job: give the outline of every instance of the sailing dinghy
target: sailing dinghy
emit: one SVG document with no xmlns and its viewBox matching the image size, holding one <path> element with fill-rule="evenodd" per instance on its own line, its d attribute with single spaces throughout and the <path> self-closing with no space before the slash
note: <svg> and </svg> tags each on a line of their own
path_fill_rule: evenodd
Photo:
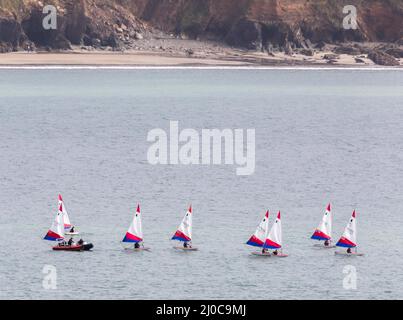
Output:
<svg viewBox="0 0 403 320">
<path fill-rule="evenodd" d="M 331 206 L 329 203 L 320 223 L 317 229 L 316 229 L 311 237 L 311 239 L 320 241 L 324 241 L 324 245 L 320 244 L 316 245 L 317 246 L 325 248 L 336 248 L 334 247 L 336 246 L 331 244 L 332 225 Z"/>
<path fill-rule="evenodd" d="M 141 251 L 147 251 L 151 248 L 144 247 L 143 240 L 143 236 L 141 219 L 140 210 L 140 205 L 137 205 L 136 213 L 135 214 L 127 232 L 123 240 L 122 239 L 122 243 L 129 243 L 134 244 L 134 247 L 126 248 L 125 247 L 126 250 Z"/>
<path fill-rule="evenodd" d="M 274 250 L 271 254 L 272 257 L 277 257 L 281 258 L 288 257 L 288 255 L 283 253 L 282 250 L 282 234 L 281 215 L 280 211 L 279 211 L 276 219 L 266 239 L 264 246 L 265 249 L 270 249 Z"/>
<path fill-rule="evenodd" d="M 262 220 L 258 226 L 255 232 L 250 238 L 247 242 L 246 244 L 251 246 L 258 247 L 262 248 L 266 240 L 268 232 L 269 211 L 267 210 Z"/>
<path fill-rule="evenodd" d="M 58 251 L 87 251 L 93 248 L 93 244 L 80 241 L 82 242 L 69 244 L 65 240 L 64 226 L 63 213 L 63 207 L 61 203 L 58 208 L 58 211 L 54 221 L 53 222 L 51 227 L 43 239 L 45 240 L 58 242 L 58 244 L 51 249 Z"/>
<path fill-rule="evenodd" d="M 191 251 L 197 251 L 198 249 L 192 246 L 192 242 L 191 244 L 192 238 L 192 206 L 190 206 L 177 230 L 171 240 L 176 240 L 182 242 L 183 242 L 183 246 L 175 246 L 174 248 L 178 250 Z"/>
<path fill-rule="evenodd" d="M 358 256 L 362 256 L 365 254 L 361 253 L 357 253 L 357 242 L 356 237 L 357 239 L 356 218 L 356 211 L 354 210 L 350 219 L 346 227 L 342 236 L 337 243 L 336 246 L 340 247 L 347 248 L 347 252 L 342 251 L 344 252 L 336 251 L 335 254 L 337 255 Z M 351 250 L 354 249 L 354 251 Z"/>
<path fill-rule="evenodd" d="M 77 235 L 80 233 L 76 231 L 75 232 L 75 227 L 71 224 L 70 219 L 68 214 L 62 197 L 60 193 L 58 197 L 59 201 L 59 206 L 62 206 L 63 210 L 63 219 L 65 234 L 68 235 Z"/>
<path fill-rule="evenodd" d="M 64 236 L 63 215 L 62 208 L 59 204 L 59 209 L 55 218 L 50 228 L 44 238 L 44 240 L 53 241 L 62 241 L 64 240 Z"/>
</svg>

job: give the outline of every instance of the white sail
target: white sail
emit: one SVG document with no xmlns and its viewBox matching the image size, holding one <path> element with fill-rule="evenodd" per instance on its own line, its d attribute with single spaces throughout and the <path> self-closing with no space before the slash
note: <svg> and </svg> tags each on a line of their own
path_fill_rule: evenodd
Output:
<svg viewBox="0 0 403 320">
<path fill-rule="evenodd" d="M 317 240 L 331 240 L 332 230 L 332 221 L 331 208 L 330 204 L 329 204 L 318 227 L 315 231 L 311 238 Z"/>
<path fill-rule="evenodd" d="M 140 207 L 138 204 L 136 212 L 134 216 L 131 224 L 123 240 L 123 242 L 131 242 L 135 243 L 144 241 L 143 240 L 143 236 L 141 218 L 140 211 Z"/>
<path fill-rule="evenodd" d="M 356 218 L 356 211 L 354 210 L 350 219 L 346 227 L 342 236 L 336 245 L 340 247 L 345 247 L 349 248 L 356 247 L 357 245 L 357 239 Z"/>
<path fill-rule="evenodd" d="M 68 213 L 63 200 L 62 196 L 59 193 L 59 208 L 60 206 L 62 207 L 63 217 L 64 229 L 66 230 L 70 230 L 72 226 Z"/>
<path fill-rule="evenodd" d="M 269 233 L 265 242 L 264 248 L 277 249 L 281 248 L 282 246 L 282 233 L 281 220 L 281 216 L 280 211 L 279 211 L 276 219 Z"/>
<path fill-rule="evenodd" d="M 255 232 L 248 241 L 247 244 L 253 246 L 259 247 L 263 247 L 264 244 L 268 233 L 269 212 L 268 209 L 265 214 L 265 215 L 257 228 Z"/>
<path fill-rule="evenodd" d="M 45 240 L 54 241 L 59 241 L 64 239 L 64 233 L 63 216 L 62 207 L 60 204 L 58 211 L 58 212 L 53 222 L 51 227 L 44 238 Z"/>
<path fill-rule="evenodd" d="M 191 241 L 192 237 L 192 207 L 190 206 L 186 214 L 177 230 L 172 238 L 172 240 L 177 240 L 185 242 L 187 242 Z"/>
</svg>

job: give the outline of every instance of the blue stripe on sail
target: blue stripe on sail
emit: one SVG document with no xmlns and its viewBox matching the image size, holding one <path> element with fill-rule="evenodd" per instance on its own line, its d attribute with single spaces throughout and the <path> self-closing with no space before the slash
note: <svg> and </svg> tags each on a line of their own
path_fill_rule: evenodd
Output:
<svg viewBox="0 0 403 320">
<path fill-rule="evenodd" d="M 57 238 L 46 235 L 43 239 L 45 240 L 52 241 L 58 241 L 64 239 L 62 238 Z"/>
<path fill-rule="evenodd" d="M 138 243 L 142 241 L 143 240 L 138 240 L 128 239 L 126 236 L 122 241 L 122 242 L 131 243 Z"/>
<path fill-rule="evenodd" d="M 252 246 L 258 247 L 262 247 L 262 245 L 252 241 L 249 241 L 245 244 Z"/>
<path fill-rule="evenodd" d="M 282 247 L 280 246 L 276 246 L 266 245 L 266 243 L 263 247 L 263 248 L 268 249 L 279 249 Z"/>
<path fill-rule="evenodd" d="M 327 238 L 321 237 L 316 235 L 312 235 L 311 238 L 311 239 L 318 240 L 330 240 Z"/>
<path fill-rule="evenodd" d="M 347 244 L 340 242 L 339 242 L 335 245 L 339 247 L 352 248 L 357 246 Z"/>
<path fill-rule="evenodd" d="M 176 240 L 185 242 L 189 242 L 191 240 L 182 237 L 174 236 L 173 236 L 171 240 Z"/>
</svg>

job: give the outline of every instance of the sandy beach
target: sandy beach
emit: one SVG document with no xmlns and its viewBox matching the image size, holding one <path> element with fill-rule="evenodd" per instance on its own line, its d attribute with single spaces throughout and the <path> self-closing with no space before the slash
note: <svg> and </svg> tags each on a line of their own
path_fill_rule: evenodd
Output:
<svg viewBox="0 0 403 320">
<path fill-rule="evenodd" d="M 283 53 L 279 53 L 269 56 L 265 53 L 256 52 L 238 51 L 231 52 L 208 54 L 195 53 L 191 56 L 176 54 L 154 52 L 150 51 L 114 52 L 97 51 L 89 52 L 76 51 L 56 53 L 41 52 L 37 53 L 19 52 L 0 54 L 0 66 L 4 67 L 13 66 L 110 66 L 194 66 L 252 67 L 265 66 L 297 66 L 301 67 L 306 66 L 333 67 L 374 67 L 375 65 L 369 58 L 362 57 L 362 63 L 357 63 L 354 56 L 343 54 L 330 63 L 324 57 L 332 52 L 318 52 L 311 56 L 306 56 L 299 54 L 287 55 Z"/>
<path fill-rule="evenodd" d="M 0 66 L 25 66 L 48 65 L 76 65 L 80 66 L 89 65 L 131 66 L 164 66 L 187 65 L 223 65 L 227 66 L 236 65 L 244 65 L 249 63 L 238 61 L 229 61 L 205 58 L 178 57 L 158 55 L 151 53 L 103 53 L 9 53 L 0 55 Z"/>
</svg>

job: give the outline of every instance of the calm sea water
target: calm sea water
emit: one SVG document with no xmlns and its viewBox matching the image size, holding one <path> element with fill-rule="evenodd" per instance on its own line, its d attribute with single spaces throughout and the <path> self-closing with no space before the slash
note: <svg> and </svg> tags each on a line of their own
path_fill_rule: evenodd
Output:
<svg viewBox="0 0 403 320">
<path fill-rule="evenodd" d="M 197 299 L 331 299 L 403 299 L 402 249 L 403 245 L 403 72 L 393 71 L 315 70 L 311 71 L 262 70 L 0 70 L 0 298 L 37 299 L 96 298 L 115 299 Z M 169 129 L 169 120 L 178 120 L 180 128 L 245 128 L 256 128 L 256 172 L 250 176 L 236 176 L 234 166 L 149 165 L 146 156 L 149 144 L 146 140 L 147 132 L 154 128 Z M 353 210 L 358 209 L 358 248 L 367 255 L 359 258 L 334 256 L 333 250 L 318 250 L 309 238 L 319 221 L 328 202 L 332 202 L 334 215 L 334 237 L 340 236 Z M 93 253 L 52 252 L 50 243 L 41 240 L 54 218 L 59 191 L 63 196 L 72 221 L 95 246 Z M 282 211 L 284 251 L 291 255 L 286 259 L 260 259 L 249 255 L 254 249 L 243 245 L 257 226 L 266 209 Z M 170 239 L 190 203 L 194 206 L 194 243 L 201 251 L 186 254 L 173 250 Z M 123 251 L 120 243 L 130 222 L 137 202 L 141 203 L 145 242 L 153 252 L 131 253 Z M 42 285 L 44 265 L 57 267 L 57 290 L 45 290 Z M 343 289 L 344 267 L 353 265 L 357 272 L 357 290 Z"/>
</svg>

